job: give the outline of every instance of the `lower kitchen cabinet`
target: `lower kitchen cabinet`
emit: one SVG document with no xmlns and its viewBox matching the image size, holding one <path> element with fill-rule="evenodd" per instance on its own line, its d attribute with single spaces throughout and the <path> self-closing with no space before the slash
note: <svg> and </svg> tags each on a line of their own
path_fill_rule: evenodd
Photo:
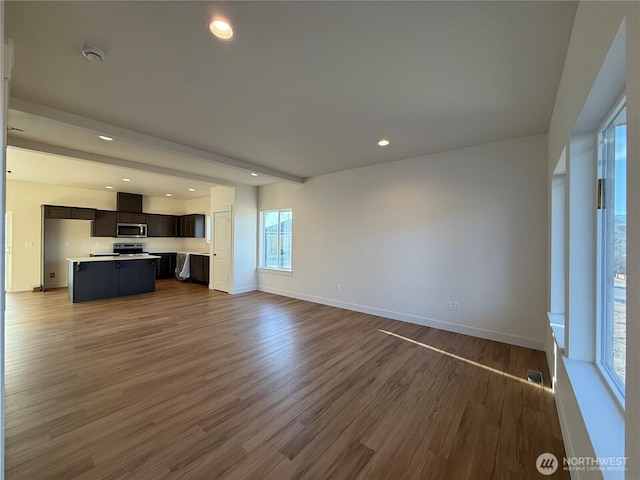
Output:
<svg viewBox="0 0 640 480">
<path fill-rule="evenodd" d="M 177 254 L 175 253 L 153 253 L 153 255 L 161 257 L 156 262 L 156 279 L 165 278 L 170 278 L 175 277 L 176 262 Z"/>
<path fill-rule="evenodd" d="M 194 282 L 202 283 L 208 285 L 209 283 L 209 256 L 203 255 L 191 254 L 189 255 L 190 263 L 190 280 Z"/>
<path fill-rule="evenodd" d="M 118 296 L 124 296 L 150 292 L 155 291 L 156 263 L 156 259 L 150 259 L 146 260 L 124 261 L 115 262 L 118 264 Z"/>
<path fill-rule="evenodd" d="M 113 261 L 106 261 L 104 262 L 69 262 L 69 298 L 73 303 L 101 299 L 118 297 L 118 275 L 117 262 Z"/>
<path fill-rule="evenodd" d="M 156 259 L 146 259 L 102 261 L 77 261 L 69 260 L 69 300 L 75 303 L 151 292 L 155 291 Z"/>
</svg>

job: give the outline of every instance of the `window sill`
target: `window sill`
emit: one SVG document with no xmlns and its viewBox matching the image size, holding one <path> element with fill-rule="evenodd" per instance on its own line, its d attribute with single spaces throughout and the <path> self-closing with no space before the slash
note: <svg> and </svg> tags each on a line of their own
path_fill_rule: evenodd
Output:
<svg viewBox="0 0 640 480">
<path fill-rule="evenodd" d="M 625 456 L 624 442 L 625 432 L 624 413 L 599 371 L 597 366 L 591 363 L 574 360 L 561 356 L 575 396 L 577 401 L 595 453 L 598 458 L 617 458 Z M 625 474 L 624 470 L 616 470 L 603 465 L 601 469 L 604 480 L 624 478 Z"/>
<path fill-rule="evenodd" d="M 288 276 L 292 276 L 292 270 L 283 270 L 270 268 L 260 267 L 259 266 L 258 271 L 261 273 L 270 273 Z"/>
</svg>

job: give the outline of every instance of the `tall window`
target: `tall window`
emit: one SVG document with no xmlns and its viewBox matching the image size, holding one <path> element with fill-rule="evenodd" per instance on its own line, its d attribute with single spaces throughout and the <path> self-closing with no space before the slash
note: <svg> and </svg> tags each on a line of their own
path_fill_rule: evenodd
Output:
<svg viewBox="0 0 640 480">
<path fill-rule="evenodd" d="M 616 108 L 600 133 L 599 184 L 599 317 L 600 332 L 599 351 L 599 363 L 605 375 L 620 395 L 624 398 L 626 370 L 626 225 L 627 211 L 626 207 L 627 189 L 626 173 L 627 169 L 626 138 L 626 108 L 624 103 Z"/>
<path fill-rule="evenodd" d="M 262 211 L 260 215 L 260 225 L 261 237 L 260 254 L 261 258 L 260 263 L 260 267 L 270 269 L 287 271 L 291 271 L 292 233 L 292 209 L 279 210 Z"/>
</svg>

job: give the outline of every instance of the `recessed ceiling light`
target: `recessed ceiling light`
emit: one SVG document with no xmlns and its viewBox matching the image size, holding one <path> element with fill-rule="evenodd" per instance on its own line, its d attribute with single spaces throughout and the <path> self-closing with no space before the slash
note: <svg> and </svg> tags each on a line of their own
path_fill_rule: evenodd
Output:
<svg viewBox="0 0 640 480">
<path fill-rule="evenodd" d="M 106 185 L 105 188 L 109 189 L 113 189 L 113 186 L 110 185 Z"/>
<path fill-rule="evenodd" d="M 219 18 L 215 18 L 209 23 L 209 28 L 212 34 L 218 38 L 225 40 L 228 40 L 232 38 L 234 34 L 233 28 L 231 26 L 226 20 Z"/>
<path fill-rule="evenodd" d="M 98 137 L 103 140 L 108 141 L 112 141 L 113 139 L 114 138 L 104 135 L 99 135 Z"/>
<path fill-rule="evenodd" d="M 167 193 L 165 194 L 167 197 L 171 197 L 173 195 L 171 193 Z"/>
<path fill-rule="evenodd" d="M 193 192 L 195 192 L 195 189 L 193 188 L 188 188 L 188 191 Z"/>
<path fill-rule="evenodd" d="M 251 176 L 257 177 L 258 175 L 259 174 L 255 172 L 251 172 Z"/>
<path fill-rule="evenodd" d="M 388 146 L 390 143 L 390 141 L 386 139 L 382 139 L 378 141 L 378 145 L 384 147 L 384 146 Z"/>
<path fill-rule="evenodd" d="M 132 181 L 128 178 L 123 178 L 121 179 L 125 182 L 129 182 Z"/>
</svg>

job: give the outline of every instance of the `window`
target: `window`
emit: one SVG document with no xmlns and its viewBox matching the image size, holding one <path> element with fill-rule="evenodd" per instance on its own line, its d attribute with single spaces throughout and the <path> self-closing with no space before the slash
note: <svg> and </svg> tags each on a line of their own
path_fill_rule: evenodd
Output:
<svg viewBox="0 0 640 480">
<path fill-rule="evenodd" d="M 626 369 L 626 218 L 627 214 L 626 201 L 627 188 L 626 175 L 626 108 L 624 102 L 615 109 L 599 135 L 599 172 L 598 191 L 599 209 L 598 228 L 599 232 L 598 249 L 599 289 L 598 287 L 599 347 L 598 359 L 601 369 L 619 395 L 624 399 Z"/>
<path fill-rule="evenodd" d="M 260 267 L 262 268 L 287 271 L 291 271 L 292 255 L 292 209 L 286 209 L 284 210 L 274 210 L 261 212 L 260 217 L 260 230 L 261 234 L 260 251 Z"/>
</svg>

